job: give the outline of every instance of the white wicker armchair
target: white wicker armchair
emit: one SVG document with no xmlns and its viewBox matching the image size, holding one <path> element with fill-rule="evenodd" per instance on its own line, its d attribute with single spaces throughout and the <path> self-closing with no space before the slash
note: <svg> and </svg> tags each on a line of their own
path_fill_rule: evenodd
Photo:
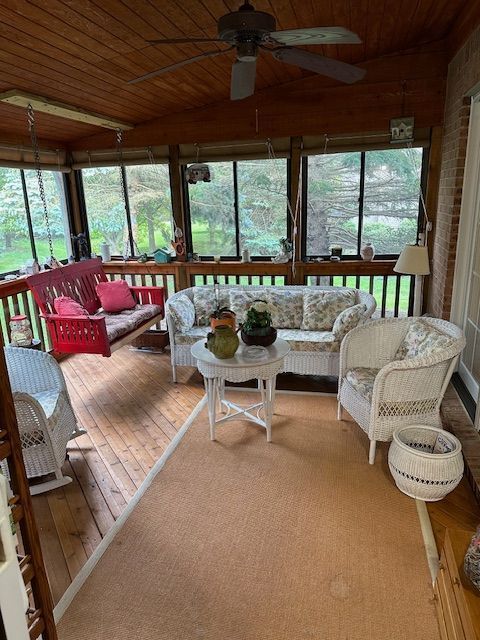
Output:
<svg viewBox="0 0 480 640">
<path fill-rule="evenodd" d="M 449 345 L 429 355 L 412 357 L 394 361 L 397 350 L 405 337 L 410 325 L 419 318 L 393 318 L 370 321 L 350 331 L 342 342 L 340 352 L 340 371 L 338 387 L 338 419 L 342 419 L 342 406 L 346 409 L 352 417 L 366 433 L 370 441 L 369 462 L 374 464 L 376 441 L 390 441 L 395 430 L 399 427 L 414 424 L 423 424 L 441 427 L 440 405 L 458 357 L 465 344 L 463 333 L 456 325 L 443 320 L 425 317 L 421 320 L 450 338 Z M 351 371 L 365 371 L 369 388 L 368 392 L 351 382 Z"/>
<path fill-rule="evenodd" d="M 53 357 L 46 353 L 18 347 L 5 347 L 5 356 L 12 390 L 22 446 L 22 451 L 27 477 L 31 478 L 55 474 L 55 479 L 32 485 L 31 494 L 38 494 L 71 482 L 71 478 L 62 474 L 62 466 L 65 460 L 67 444 L 69 440 L 83 434 L 84 430 L 78 428 L 61 368 Z"/>
</svg>

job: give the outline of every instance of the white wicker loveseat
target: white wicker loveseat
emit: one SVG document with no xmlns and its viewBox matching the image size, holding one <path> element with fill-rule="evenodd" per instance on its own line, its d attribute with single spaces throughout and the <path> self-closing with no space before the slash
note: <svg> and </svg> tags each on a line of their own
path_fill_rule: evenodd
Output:
<svg viewBox="0 0 480 640">
<path fill-rule="evenodd" d="M 84 433 L 84 429 L 79 429 L 71 404 L 64 377 L 60 367 L 52 356 L 43 352 L 17 347 L 8 346 L 4 348 L 10 383 L 12 389 L 17 420 L 19 428 L 23 456 L 27 477 L 34 478 L 55 473 L 55 479 L 32 485 L 30 490 L 33 495 L 64 485 L 72 481 L 70 477 L 63 475 L 62 469 L 65 459 L 68 441 Z"/>
<path fill-rule="evenodd" d="M 305 326 L 315 326 L 310 310 L 315 308 L 315 299 L 323 297 L 322 303 L 329 304 L 328 300 L 337 295 L 347 297 L 347 308 L 356 307 L 359 315 L 358 323 L 362 323 L 370 317 L 376 308 L 376 301 L 372 295 L 364 291 L 339 287 L 303 286 L 259 286 L 221 285 L 219 289 L 219 307 L 230 307 L 237 315 L 237 322 L 242 322 L 247 308 L 256 298 L 270 302 L 276 311 L 273 315 L 273 324 L 278 330 L 278 336 L 289 342 L 291 350 L 285 361 L 285 372 L 312 375 L 338 375 L 339 354 L 341 339 L 330 324 L 326 330 L 308 330 Z M 169 332 L 173 380 L 176 381 L 176 366 L 192 366 L 196 364 L 191 355 L 191 345 L 206 336 L 209 330 L 209 316 L 215 307 L 214 286 L 201 286 L 188 288 L 170 296 L 166 303 L 166 319 Z M 337 308 L 331 306 L 325 310 L 335 312 Z M 333 318 L 338 317 L 343 309 L 339 306 L 339 311 Z M 185 301 L 181 296 L 186 296 L 189 301 Z M 179 304 L 183 300 L 185 309 Z"/>
<path fill-rule="evenodd" d="M 341 343 L 338 397 L 338 419 L 342 417 L 343 406 L 368 436 L 370 443 L 369 462 L 373 465 L 375 458 L 376 441 L 390 441 L 395 430 L 402 426 L 417 424 L 441 426 L 440 405 L 458 357 L 465 344 L 463 333 L 457 326 L 449 322 L 434 318 L 423 317 L 419 318 L 393 318 L 370 321 L 350 331 Z"/>
</svg>

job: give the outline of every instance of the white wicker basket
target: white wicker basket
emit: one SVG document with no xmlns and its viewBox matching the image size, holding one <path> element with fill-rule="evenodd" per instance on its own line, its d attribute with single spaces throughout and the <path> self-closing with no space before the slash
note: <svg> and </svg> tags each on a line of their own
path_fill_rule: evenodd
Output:
<svg viewBox="0 0 480 640">
<path fill-rule="evenodd" d="M 398 429 L 394 433 L 388 456 L 389 467 L 397 486 L 402 492 L 411 497 L 426 501 L 435 501 L 440 500 L 453 490 L 459 483 L 463 475 L 464 465 L 461 444 L 457 438 L 450 433 L 435 427 L 423 425 L 411 425 Z M 433 452 L 437 438 L 440 433 L 443 437 L 451 451 L 444 453 Z"/>
</svg>

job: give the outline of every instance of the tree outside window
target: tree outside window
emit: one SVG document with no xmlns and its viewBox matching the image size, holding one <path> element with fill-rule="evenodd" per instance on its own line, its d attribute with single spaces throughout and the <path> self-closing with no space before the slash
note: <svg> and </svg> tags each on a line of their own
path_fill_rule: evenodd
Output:
<svg viewBox="0 0 480 640">
<path fill-rule="evenodd" d="M 0 272 L 16 271 L 25 265 L 26 261 L 36 256 L 41 261 L 48 258 L 50 254 L 43 205 L 40 198 L 36 172 L 32 170 L 25 171 L 11 168 L 0 168 Z M 55 257 L 61 260 L 67 258 L 70 253 L 70 234 L 67 209 L 63 181 L 63 174 L 57 171 L 43 171 L 42 174 L 48 210 L 50 226 Z M 22 183 L 22 174 L 25 181 L 27 199 L 24 193 Z M 29 216 L 33 233 L 30 237 L 29 224 Z"/>
<path fill-rule="evenodd" d="M 385 150 L 329 154 L 307 157 L 306 162 L 307 185 L 304 206 L 307 224 L 306 255 L 327 255 L 332 244 L 342 245 L 344 255 L 358 255 L 359 246 L 370 241 L 375 247 L 377 255 L 398 255 L 405 244 L 415 242 L 417 233 L 423 149 L 419 148 L 406 149 L 393 148 Z"/>
</svg>

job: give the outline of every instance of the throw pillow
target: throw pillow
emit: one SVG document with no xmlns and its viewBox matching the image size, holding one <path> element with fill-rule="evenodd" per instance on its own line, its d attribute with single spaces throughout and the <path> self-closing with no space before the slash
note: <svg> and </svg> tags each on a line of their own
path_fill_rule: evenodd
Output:
<svg viewBox="0 0 480 640">
<path fill-rule="evenodd" d="M 182 294 L 171 299 L 168 303 L 168 309 L 174 321 L 176 329 L 181 333 L 184 333 L 193 327 L 195 322 L 195 308 L 192 302 L 187 295 Z"/>
<path fill-rule="evenodd" d="M 303 320 L 301 328 L 305 330 L 323 331 L 324 330 L 330 331 L 333 327 L 335 320 L 342 311 L 355 304 L 355 291 L 350 289 L 327 290 L 315 290 L 311 291 L 305 290 L 304 295 Z"/>
<path fill-rule="evenodd" d="M 67 296 L 60 296 L 54 300 L 53 306 L 57 314 L 63 316 L 76 316 L 89 315 L 88 312 L 83 305 L 76 301 L 72 298 Z"/>
<path fill-rule="evenodd" d="M 411 324 L 393 359 L 400 360 L 420 356 L 425 356 L 432 355 L 449 347 L 453 341 L 449 336 L 439 331 L 434 327 L 430 325 L 422 319 L 418 319 Z"/>
<path fill-rule="evenodd" d="M 196 319 L 196 324 L 200 326 L 208 326 L 210 323 L 210 316 L 215 310 L 216 306 L 214 286 L 199 286 L 193 288 L 193 301 Z M 219 299 L 218 303 L 220 308 L 229 306 L 229 296 L 228 289 L 224 289 L 220 287 L 219 290 Z"/>
<path fill-rule="evenodd" d="M 296 329 L 300 329 L 302 323 L 303 313 L 303 291 L 276 290 L 272 290 L 267 292 L 267 301 L 272 305 L 272 324 L 275 328 Z"/>
<path fill-rule="evenodd" d="M 358 304 L 343 310 L 335 320 L 332 331 L 338 341 L 342 340 L 348 332 L 357 326 L 364 319 L 367 308 L 365 304 Z"/>
<path fill-rule="evenodd" d="M 124 280 L 117 280 L 109 282 L 99 282 L 96 287 L 96 292 L 99 298 L 103 310 L 108 313 L 116 313 L 127 309 L 131 309 L 136 306 L 136 302 L 131 292 L 127 282 Z"/>
<path fill-rule="evenodd" d="M 260 290 L 250 291 L 239 288 L 239 289 L 230 289 L 230 309 L 236 314 L 237 322 L 241 323 L 245 322 L 246 317 L 246 313 L 251 304 L 256 300 L 267 301 L 267 292 Z"/>
</svg>

